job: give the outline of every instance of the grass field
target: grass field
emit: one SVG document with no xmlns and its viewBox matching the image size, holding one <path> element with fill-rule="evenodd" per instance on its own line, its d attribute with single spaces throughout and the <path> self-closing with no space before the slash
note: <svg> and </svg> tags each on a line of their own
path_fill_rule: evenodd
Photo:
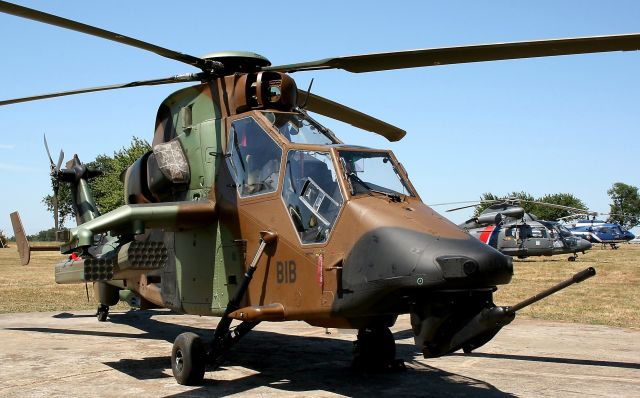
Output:
<svg viewBox="0 0 640 398">
<path fill-rule="evenodd" d="M 640 329 L 640 245 L 622 245 L 619 250 L 595 248 L 583 255 L 575 262 L 568 262 L 565 255 L 543 258 L 532 258 L 514 261 L 514 278 L 509 285 L 499 287 L 494 299 L 497 305 L 512 305 L 571 276 L 576 272 L 590 266 L 596 268 L 598 275 L 580 284 L 575 285 L 519 312 L 520 317 L 606 325 Z M 89 303 L 84 285 L 58 285 L 54 283 L 53 265 L 64 258 L 56 252 L 32 252 L 32 262 L 23 268 L 20 264 L 14 245 L 7 249 L 0 249 L 0 313 L 95 309 L 97 304 L 93 300 L 93 291 L 89 285 Z M 119 303 L 117 309 L 124 310 L 127 306 Z"/>
<path fill-rule="evenodd" d="M 518 315 L 531 318 L 605 325 L 640 329 L 640 245 L 623 244 L 618 250 L 603 249 L 598 245 L 574 262 L 567 261 L 567 256 L 540 257 L 514 261 L 514 276 L 511 284 L 500 288 L 493 299 L 499 305 L 512 305 L 571 276 L 576 272 L 590 266 L 596 268 L 597 274 L 584 282 L 570 287 L 553 295 L 542 301 L 522 310 Z"/>
<path fill-rule="evenodd" d="M 88 286 L 89 302 L 87 298 L 87 293 L 84 284 L 59 285 L 54 282 L 54 265 L 66 258 L 57 251 L 32 252 L 30 265 L 22 266 L 14 243 L 8 249 L 0 249 L 0 313 L 21 312 L 38 312 L 89 309 L 96 310 L 97 304 L 93 299 L 93 290 L 91 285 Z M 117 309 L 127 309 L 126 304 L 118 304 Z"/>
</svg>

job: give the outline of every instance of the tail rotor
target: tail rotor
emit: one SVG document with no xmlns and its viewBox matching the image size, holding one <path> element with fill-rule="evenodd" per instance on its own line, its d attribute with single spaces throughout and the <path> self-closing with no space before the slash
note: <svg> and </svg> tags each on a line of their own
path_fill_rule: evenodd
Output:
<svg viewBox="0 0 640 398">
<path fill-rule="evenodd" d="M 59 208 L 58 198 L 60 179 L 61 170 L 60 168 L 62 164 L 64 157 L 64 153 L 61 148 L 60 153 L 57 163 L 54 163 L 51 155 L 46 137 L 47 134 L 43 135 L 44 139 L 44 144 L 48 157 L 50 161 L 50 170 L 51 182 L 54 195 L 54 220 L 55 230 L 59 231 Z"/>
</svg>

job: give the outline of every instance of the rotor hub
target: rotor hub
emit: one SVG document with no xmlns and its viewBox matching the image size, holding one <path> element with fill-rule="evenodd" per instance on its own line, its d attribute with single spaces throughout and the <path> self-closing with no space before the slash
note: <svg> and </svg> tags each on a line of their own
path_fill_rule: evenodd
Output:
<svg viewBox="0 0 640 398">
<path fill-rule="evenodd" d="M 225 51 L 206 54 L 202 58 L 208 61 L 220 62 L 223 66 L 222 70 L 217 72 L 224 76 L 236 73 L 248 73 L 255 72 L 266 66 L 270 66 L 271 62 L 263 56 L 256 53 L 243 51 Z"/>
</svg>

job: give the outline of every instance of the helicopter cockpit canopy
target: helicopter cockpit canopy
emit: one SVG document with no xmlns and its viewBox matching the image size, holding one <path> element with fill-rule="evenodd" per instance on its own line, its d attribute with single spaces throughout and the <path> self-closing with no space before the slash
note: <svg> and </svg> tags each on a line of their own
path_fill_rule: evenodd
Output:
<svg viewBox="0 0 640 398">
<path fill-rule="evenodd" d="M 290 142 L 296 144 L 330 145 L 340 143 L 338 139 L 328 130 L 304 113 L 300 113 L 280 112 L 276 113 L 272 112 L 263 112 L 263 114 L 284 137 Z"/>
<path fill-rule="evenodd" d="M 253 117 L 245 117 L 232 122 L 229 137 L 228 149 L 229 153 L 228 162 L 240 196 L 245 197 L 273 192 L 277 190 L 282 150 Z"/>
<path fill-rule="evenodd" d="M 573 235 L 564 225 L 556 224 L 556 226 L 555 226 L 559 232 L 560 236 L 566 238 L 573 237 Z"/>
<path fill-rule="evenodd" d="M 326 241 L 335 223 L 343 203 L 343 198 L 338 181 L 338 176 L 334 167 L 330 152 L 303 150 L 289 150 L 287 156 L 282 194 L 283 201 L 303 244 L 314 243 L 322 243 Z"/>
<path fill-rule="evenodd" d="M 344 178 L 352 196 L 375 193 L 384 195 L 398 202 L 401 196 L 417 196 L 404 176 L 402 167 L 389 151 L 344 146 L 333 133 L 315 121 L 304 112 L 259 111 L 254 114 L 236 119 L 231 122 L 227 148 L 227 161 L 240 197 L 245 198 L 276 192 L 282 183 L 282 199 L 302 244 L 313 244 L 327 242 L 348 194 L 342 191 L 339 179 Z M 269 123 L 268 127 L 264 125 L 265 120 Z M 284 160 L 284 169 L 280 167 Z"/>
<path fill-rule="evenodd" d="M 407 196 L 416 196 L 409 184 L 400 171 L 400 165 L 390 156 L 389 152 L 383 151 L 363 151 L 339 150 L 339 155 L 341 164 L 352 195 L 367 194 L 373 192 L 383 194 L 393 198 L 399 199 L 400 195 Z"/>
</svg>

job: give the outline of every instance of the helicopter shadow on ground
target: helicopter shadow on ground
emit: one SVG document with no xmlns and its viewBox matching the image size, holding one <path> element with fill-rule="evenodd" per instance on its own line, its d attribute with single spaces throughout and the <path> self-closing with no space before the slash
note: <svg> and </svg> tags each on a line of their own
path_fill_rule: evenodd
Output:
<svg viewBox="0 0 640 398">
<path fill-rule="evenodd" d="M 304 395 L 331 393 L 353 397 L 369 397 L 373 392 L 386 396 L 423 397 L 462 396 L 495 397 L 509 397 L 514 396 L 500 391 L 490 384 L 480 380 L 449 372 L 412 360 L 406 362 L 407 371 L 368 374 L 354 371 L 350 367 L 351 342 L 324 338 L 291 336 L 257 331 L 255 335 L 242 342 L 220 368 L 206 373 L 203 385 L 187 392 L 171 395 L 175 397 L 193 397 L 226 396 L 244 393 L 266 387 L 278 391 Z M 104 364 L 139 380 L 170 378 L 170 361 L 168 357 L 152 357 L 135 360 L 125 359 Z M 230 368 L 244 367 L 243 375 L 232 380 L 228 379 Z"/>
<path fill-rule="evenodd" d="M 368 397 L 373 392 L 384 395 L 413 396 L 454 396 L 507 397 L 512 396 L 483 381 L 445 371 L 414 360 L 419 353 L 414 345 L 401 342 L 397 343 L 397 357 L 405 360 L 408 370 L 387 373 L 369 374 L 354 371 L 350 368 L 353 342 L 331 338 L 297 336 L 259 330 L 253 330 L 232 350 L 220 369 L 206 372 L 203 386 L 174 396 L 225 396 L 264 387 L 290 392 L 311 394 L 320 391 L 355 397 Z M 163 315 L 175 315 L 174 313 L 158 311 L 132 311 L 110 314 L 110 321 L 117 324 L 132 325 L 138 330 L 132 333 L 48 328 L 11 328 L 17 330 L 114 338 L 154 339 L 171 342 L 181 333 L 188 331 L 196 333 L 207 338 L 212 336 L 214 325 L 209 329 L 178 325 L 161 321 Z M 139 380 L 149 380 L 171 378 L 170 358 L 167 352 L 167 356 L 149 357 L 140 359 L 125 358 L 104 364 L 118 371 Z M 227 381 L 229 369 L 238 367 L 247 369 L 240 378 Z M 408 331 L 396 332 L 396 338 L 404 339 L 413 336 Z"/>
<path fill-rule="evenodd" d="M 548 357 L 521 355 L 474 352 L 469 354 L 465 354 L 457 352 L 449 355 L 456 356 L 461 356 L 474 358 L 481 358 L 500 359 L 537 362 L 552 363 L 575 365 L 599 366 L 608 367 L 612 367 L 628 369 L 640 369 L 640 363 L 610 361 L 569 358 Z"/>
<path fill-rule="evenodd" d="M 70 319 L 89 318 L 94 318 L 97 316 L 94 314 L 77 314 L 65 312 L 63 312 L 52 316 L 52 318 L 61 319 Z"/>
<path fill-rule="evenodd" d="M 56 334 L 77 335 L 118 338 L 130 338 L 143 339 L 164 340 L 172 343 L 179 334 L 186 331 L 190 331 L 205 336 L 215 329 L 206 329 L 190 327 L 157 321 L 153 317 L 160 317 L 164 315 L 176 315 L 176 313 L 168 311 L 139 311 L 134 310 L 122 313 L 111 313 L 108 318 L 111 323 L 133 326 L 144 333 L 134 332 L 118 332 L 100 331 L 79 329 L 59 328 L 26 327 L 6 328 L 8 330 L 13 330 L 37 332 Z M 59 313 L 51 317 L 58 319 L 95 318 L 95 315 L 64 313 Z"/>
<path fill-rule="evenodd" d="M 443 371 L 413 360 L 407 361 L 407 371 L 375 374 L 367 374 L 354 371 L 350 368 L 353 342 L 330 338 L 289 335 L 255 329 L 233 348 L 221 368 L 207 372 L 204 384 L 195 390 L 174 396 L 208 396 L 212 395 L 226 396 L 262 387 L 298 393 L 322 391 L 355 397 L 369 397 L 372 391 L 385 395 L 410 396 L 456 396 L 505 397 L 511 395 L 498 390 L 493 386 L 483 381 Z M 211 337 L 213 329 L 203 329 L 170 324 L 158 325 L 158 321 L 143 312 L 134 312 L 113 316 L 112 322 L 128 324 L 132 322 L 139 328 L 148 332 L 150 338 L 157 338 L 172 342 L 179 333 L 189 331 Z M 142 379 L 170 377 L 170 360 L 168 356 L 134 360 L 122 359 L 108 365 L 130 376 Z M 222 380 L 216 376 L 228 371 L 228 367 L 242 367 L 256 373 L 233 380 Z M 397 356 L 404 359 L 413 358 L 419 353 L 414 345 L 398 342 L 397 347 Z M 403 339 L 414 336 L 411 331 L 396 332 L 396 338 Z M 126 316 L 135 314 L 135 320 Z"/>
</svg>

